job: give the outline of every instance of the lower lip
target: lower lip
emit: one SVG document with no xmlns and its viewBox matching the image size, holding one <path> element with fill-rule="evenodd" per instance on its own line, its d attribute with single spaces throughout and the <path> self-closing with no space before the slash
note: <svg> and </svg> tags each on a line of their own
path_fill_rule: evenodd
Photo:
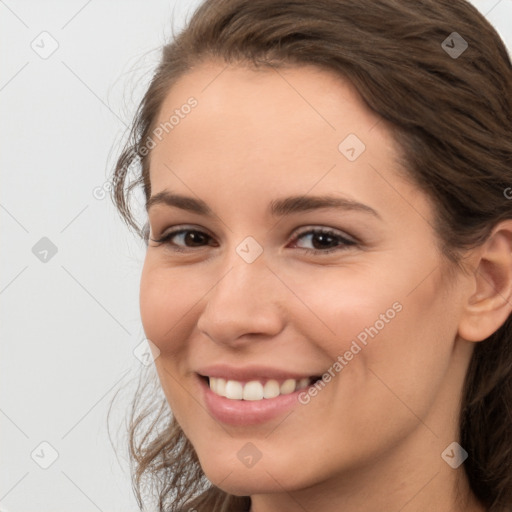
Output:
<svg viewBox="0 0 512 512">
<path fill-rule="evenodd" d="M 264 423 L 281 415 L 295 406 L 299 404 L 298 397 L 301 392 L 307 391 L 307 388 L 302 389 L 286 395 L 280 395 L 274 398 L 255 401 L 245 400 L 234 400 L 219 396 L 212 391 L 205 379 L 199 377 L 200 384 L 202 388 L 203 396 L 208 410 L 217 420 L 223 423 L 236 426 L 246 426 Z"/>
</svg>

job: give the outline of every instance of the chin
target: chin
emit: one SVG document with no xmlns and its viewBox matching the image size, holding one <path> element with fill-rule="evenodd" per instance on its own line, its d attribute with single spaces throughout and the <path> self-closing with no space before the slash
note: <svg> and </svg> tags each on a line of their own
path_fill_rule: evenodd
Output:
<svg viewBox="0 0 512 512">
<path fill-rule="evenodd" d="M 252 470 L 236 470 L 227 476 L 214 475 L 215 477 L 220 476 L 213 479 L 206 473 L 207 478 L 215 485 L 225 492 L 237 496 L 247 496 L 257 494 L 268 494 L 282 492 L 284 487 L 288 490 L 288 485 L 283 485 L 284 482 L 288 484 L 286 477 L 277 475 L 273 478 L 264 470 L 257 471 L 253 468 Z"/>
<path fill-rule="evenodd" d="M 202 469 L 209 481 L 227 493 L 238 496 L 246 496 L 256 494 L 268 494 L 281 492 L 285 489 L 291 491 L 302 489 L 314 484 L 315 477 L 310 473 L 312 468 L 305 472 L 291 471 L 290 464 L 284 463 L 280 465 L 270 459 L 258 461 L 253 467 L 246 467 L 236 458 L 229 460 L 227 458 L 221 461 L 212 458 L 208 461 L 200 460 Z"/>
</svg>

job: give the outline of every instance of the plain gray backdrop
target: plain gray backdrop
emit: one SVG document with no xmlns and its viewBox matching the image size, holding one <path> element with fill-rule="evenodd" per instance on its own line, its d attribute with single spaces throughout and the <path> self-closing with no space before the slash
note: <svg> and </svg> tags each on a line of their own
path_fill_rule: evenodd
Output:
<svg viewBox="0 0 512 512">
<path fill-rule="evenodd" d="M 1 310 L 0 399 L 1 462 L 0 467 L 0 510 L 5 512 L 138 511 L 131 488 L 122 427 L 131 394 L 127 391 L 113 414 L 113 441 L 120 447 L 117 458 L 110 444 L 106 421 L 107 409 L 117 389 L 127 389 L 147 362 L 147 348 L 139 315 L 138 288 L 145 246 L 132 235 L 119 218 L 108 196 L 106 183 L 127 128 L 159 57 L 159 49 L 171 35 L 171 27 L 180 28 L 199 1 L 156 0 L 86 1 L 0 0 L 0 125 L 2 145 L 0 195 L 1 246 L 0 303 Z M 512 45 L 512 0 L 474 0 L 511 49 Z"/>
</svg>

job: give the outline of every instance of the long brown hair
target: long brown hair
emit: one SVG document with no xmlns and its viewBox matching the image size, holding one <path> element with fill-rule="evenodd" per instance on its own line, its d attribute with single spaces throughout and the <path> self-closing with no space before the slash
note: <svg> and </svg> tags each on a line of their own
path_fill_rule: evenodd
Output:
<svg viewBox="0 0 512 512">
<path fill-rule="evenodd" d="M 148 226 L 140 227 L 131 213 L 130 196 L 136 187 L 142 187 L 147 201 L 151 193 L 147 141 L 151 136 L 161 106 L 171 86 L 192 66 L 211 58 L 240 65 L 257 67 L 313 64 L 335 72 L 352 82 L 367 105 L 388 123 L 397 142 L 406 174 L 430 197 L 436 208 L 436 230 L 448 262 L 459 263 L 461 251 L 481 244 L 499 221 L 512 217 L 512 203 L 503 192 L 512 185 L 512 65 L 502 40 L 482 15 L 465 0 L 210 0 L 201 4 L 182 31 L 163 50 L 161 61 L 135 116 L 127 142 L 117 162 L 113 178 L 113 200 L 124 220 L 148 243 Z M 490 512 L 512 510 L 512 322 L 510 317 L 489 339 L 476 345 L 468 371 L 461 404 L 460 443 L 470 455 L 464 465 L 472 491 Z M 134 489 L 141 507 L 143 481 L 155 490 L 161 511 L 191 509 L 209 511 L 240 510 L 250 504 L 249 498 L 230 496 L 207 481 L 194 450 L 162 398 L 155 404 L 156 390 L 143 397 L 148 385 L 143 378 L 130 417 L 130 451 L 132 456 Z M 462 54 L 453 54 L 453 36 L 468 43 Z"/>
</svg>

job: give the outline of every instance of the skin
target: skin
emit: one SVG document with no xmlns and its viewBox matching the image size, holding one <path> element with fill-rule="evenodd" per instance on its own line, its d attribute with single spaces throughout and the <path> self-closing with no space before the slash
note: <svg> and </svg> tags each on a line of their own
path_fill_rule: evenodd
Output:
<svg viewBox="0 0 512 512">
<path fill-rule="evenodd" d="M 215 214 L 210 217 L 159 203 L 149 208 L 150 238 L 157 239 L 179 225 L 209 234 L 194 244 L 177 235 L 166 244 L 149 241 L 141 279 L 140 306 L 145 334 L 161 351 L 155 363 L 166 398 L 179 423 L 193 445 L 207 478 L 227 493 L 252 496 L 252 512 L 311 510 L 358 512 L 483 511 L 470 492 L 462 466 L 453 470 L 440 455 L 458 436 L 459 403 L 464 377 L 475 344 L 496 330 L 510 314 L 510 223 L 499 224 L 486 244 L 465 255 L 467 270 L 446 278 L 447 262 L 437 247 L 437 237 L 432 228 L 434 208 L 424 193 L 398 175 L 397 150 L 386 124 L 367 108 L 351 85 L 330 72 L 312 67 L 256 70 L 212 61 L 200 64 L 171 87 L 158 118 L 163 123 L 193 95 L 199 104 L 152 149 L 150 171 L 152 196 L 164 190 L 203 200 Z M 226 363 L 235 366 L 261 364 L 319 376 L 350 348 L 352 341 L 398 301 L 403 309 L 306 405 L 297 404 L 290 414 L 257 426 L 235 427 L 220 423 L 210 416 L 198 392 L 195 370 L 207 364 Z M 271 201 L 289 196 L 326 194 L 349 198 L 372 208 L 378 214 L 325 207 L 275 218 L 267 212 Z M 316 235 L 301 235 L 308 228 L 328 228 L 358 243 L 339 246 L 325 255 Z M 366 145 L 366 150 L 351 163 L 337 147 L 352 132 Z M 235 250 L 250 235 L 264 250 L 250 265 Z M 247 442 L 254 443 L 263 457 L 249 469 L 236 456 Z"/>
</svg>

